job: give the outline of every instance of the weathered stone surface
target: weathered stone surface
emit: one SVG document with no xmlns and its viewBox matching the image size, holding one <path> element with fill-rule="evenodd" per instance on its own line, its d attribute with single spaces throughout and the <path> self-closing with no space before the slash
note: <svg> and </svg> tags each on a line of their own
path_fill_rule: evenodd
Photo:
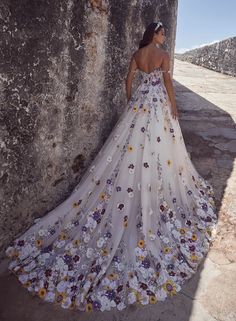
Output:
<svg viewBox="0 0 236 321">
<path fill-rule="evenodd" d="M 1 59 L 0 74 L 0 116 L 1 120 L 0 133 L 0 195 L 1 199 L 0 246 L 2 250 L 16 235 L 20 234 L 32 224 L 35 217 L 42 216 L 68 197 L 103 144 L 126 105 L 125 88 L 124 80 L 128 70 L 128 65 L 132 52 L 138 48 L 138 44 L 147 25 L 160 18 L 166 26 L 167 40 L 165 47 L 173 58 L 176 26 L 177 0 L 162 0 L 157 3 L 153 0 L 146 1 L 82 0 L 18 1 L 2 0 L 0 7 L 0 32 L 1 42 L 0 55 Z"/>
<path fill-rule="evenodd" d="M 175 53 L 175 58 L 183 61 L 187 61 L 219 72 L 233 76 L 236 76 L 236 37 L 231 37 L 213 44 L 187 51 L 182 54 Z"/>
</svg>

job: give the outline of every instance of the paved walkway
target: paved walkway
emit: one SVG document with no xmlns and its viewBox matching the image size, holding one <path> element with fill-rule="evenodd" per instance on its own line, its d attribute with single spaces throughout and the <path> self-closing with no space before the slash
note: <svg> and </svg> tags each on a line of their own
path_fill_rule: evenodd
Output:
<svg viewBox="0 0 236 321">
<path fill-rule="evenodd" d="M 67 321 L 84 320 L 109 321 L 114 320 L 133 321 L 232 321 L 236 321 L 236 240 L 235 236 L 236 226 L 236 165 L 234 160 L 236 153 L 236 131 L 235 127 L 236 113 L 235 103 L 236 99 L 236 78 L 220 74 L 186 62 L 175 60 L 174 81 L 177 104 L 180 111 L 180 122 L 188 150 L 197 169 L 212 184 L 216 194 L 219 214 L 218 232 L 206 259 L 199 268 L 198 272 L 194 276 L 174 298 L 156 304 L 142 307 L 132 306 L 118 313 L 116 310 L 103 313 L 82 313 L 69 311 L 43 301 L 37 297 L 33 297 L 27 290 L 22 287 L 15 277 L 11 275 L 5 270 L 6 262 L 1 264 L 0 279 L 1 298 L 0 303 L 0 321 Z"/>
</svg>

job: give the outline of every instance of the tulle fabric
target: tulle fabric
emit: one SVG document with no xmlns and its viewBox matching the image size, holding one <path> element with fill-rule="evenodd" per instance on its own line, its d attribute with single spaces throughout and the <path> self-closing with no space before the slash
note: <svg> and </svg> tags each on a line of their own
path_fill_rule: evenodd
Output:
<svg viewBox="0 0 236 321">
<path fill-rule="evenodd" d="M 144 305 L 162 301 L 180 291 L 182 284 L 194 274 L 208 250 L 217 221 L 212 186 L 198 174 L 188 155 L 178 120 L 172 119 L 170 101 L 165 88 L 161 68 L 156 68 L 149 74 L 142 72 L 141 81 L 123 112 L 103 146 L 69 197 L 58 206 L 41 218 L 36 220 L 30 228 L 11 242 L 6 250 L 6 254 L 10 259 L 9 270 L 13 272 L 26 289 L 44 300 L 71 309 L 84 311 L 101 310 L 109 310 L 114 307 L 121 310 L 130 304 L 136 303 Z"/>
</svg>

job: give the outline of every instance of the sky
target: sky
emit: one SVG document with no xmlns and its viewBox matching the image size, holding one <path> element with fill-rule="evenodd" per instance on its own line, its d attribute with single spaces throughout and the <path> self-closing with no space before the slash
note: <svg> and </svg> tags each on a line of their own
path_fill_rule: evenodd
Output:
<svg viewBox="0 0 236 321">
<path fill-rule="evenodd" d="M 182 53 L 188 50 L 208 44 L 210 44 L 236 35 L 236 0 L 178 0 L 178 6 L 177 27 L 176 34 L 175 53 Z"/>
</svg>

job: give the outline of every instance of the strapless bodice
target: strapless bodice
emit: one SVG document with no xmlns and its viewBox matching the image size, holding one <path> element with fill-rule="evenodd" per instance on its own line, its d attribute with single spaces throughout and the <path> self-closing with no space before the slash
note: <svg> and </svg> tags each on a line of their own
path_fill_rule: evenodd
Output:
<svg viewBox="0 0 236 321">
<path fill-rule="evenodd" d="M 141 74 L 148 75 L 146 76 L 151 76 L 153 74 L 158 73 L 162 73 L 164 70 L 161 69 L 161 67 L 156 67 L 149 73 L 147 73 L 139 69 L 137 70 L 141 72 Z"/>
<path fill-rule="evenodd" d="M 156 67 L 149 73 L 147 73 L 139 69 L 137 70 L 140 72 L 142 79 L 143 82 L 146 83 L 150 81 L 154 81 L 158 80 L 160 83 L 162 79 L 163 81 L 163 74 L 161 73 L 166 72 L 160 67 Z"/>
</svg>

